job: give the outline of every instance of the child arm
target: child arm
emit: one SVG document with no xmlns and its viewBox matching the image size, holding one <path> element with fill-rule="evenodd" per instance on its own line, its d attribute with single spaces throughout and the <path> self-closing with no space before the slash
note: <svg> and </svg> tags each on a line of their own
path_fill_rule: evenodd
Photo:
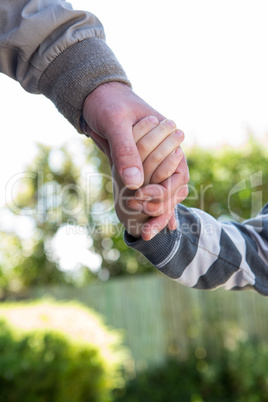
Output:
<svg viewBox="0 0 268 402">
<path fill-rule="evenodd" d="M 173 231 L 164 229 L 151 240 L 146 242 L 142 239 L 135 239 L 125 232 L 125 241 L 127 245 L 142 253 L 157 269 L 170 278 L 188 287 L 206 290 L 221 287 L 227 290 L 234 290 L 253 289 L 263 295 L 268 296 L 268 203 L 257 216 L 241 224 L 232 222 L 219 222 L 210 215 L 201 210 L 193 208 L 187 208 L 180 203 L 176 208 L 177 229 Z"/>
<path fill-rule="evenodd" d="M 123 222 L 126 228 L 125 237 L 126 244 L 140 252 L 160 271 L 167 276 L 181 284 L 198 289 L 214 289 L 220 287 L 229 290 L 254 289 L 260 294 L 268 296 L 268 203 L 257 217 L 246 221 L 242 224 L 231 222 L 219 222 L 210 215 L 201 210 L 193 208 L 187 208 L 180 204 L 176 208 L 177 229 L 172 231 L 165 228 L 148 242 L 139 236 L 149 216 L 127 209 L 123 213 Z M 148 132 L 143 136 L 144 140 L 152 140 L 146 142 L 148 148 L 152 147 L 155 150 L 150 152 L 151 158 L 160 145 L 153 143 L 152 137 Z M 172 174 L 173 168 L 166 172 L 166 167 L 171 165 L 160 161 L 153 167 L 156 169 L 162 166 L 163 170 L 158 171 L 161 175 Z M 154 173 L 149 171 L 147 175 L 147 182 L 152 179 Z M 165 137 L 166 145 L 170 145 L 170 138 Z M 148 169 L 154 165 L 148 162 Z M 167 162 L 172 153 L 165 158 Z M 148 155 L 143 158 L 144 165 Z M 126 207 L 128 208 L 129 200 L 126 200 Z M 159 126 L 153 131 L 157 133 Z M 132 198 L 134 203 L 136 198 Z"/>
</svg>

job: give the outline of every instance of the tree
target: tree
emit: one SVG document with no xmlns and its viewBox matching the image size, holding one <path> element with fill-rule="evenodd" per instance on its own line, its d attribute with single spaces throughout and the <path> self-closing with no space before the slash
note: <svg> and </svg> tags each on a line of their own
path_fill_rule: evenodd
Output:
<svg viewBox="0 0 268 402">
<path fill-rule="evenodd" d="M 123 240 L 123 230 L 116 217 L 113 206 L 112 185 L 108 160 L 93 144 L 91 140 L 87 139 L 56 149 L 52 149 L 43 145 L 37 145 L 37 155 L 24 172 L 11 179 L 7 189 L 10 194 L 10 200 L 4 212 L 14 224 L 7 228 L 2 228 L 0 235 L 0 286 L 3 291 L 21 291 L 31 286 L 53 284 L 61 284 L 84 285 L 95 279 L 106 280 L 115 276 L 156 271 L 145 258 L 126 246 Z M 189 197 L 183 203 L 188 206 L 200 208 L 217 218 L 244 220 L 255 214 L 268 197 L 268 169 L 266 148 L 250 138 L 246 147 L 239 149 L 224 148 L 213 152 L 195 147 L 186 151 L 191 176 Z"/>
</svg>

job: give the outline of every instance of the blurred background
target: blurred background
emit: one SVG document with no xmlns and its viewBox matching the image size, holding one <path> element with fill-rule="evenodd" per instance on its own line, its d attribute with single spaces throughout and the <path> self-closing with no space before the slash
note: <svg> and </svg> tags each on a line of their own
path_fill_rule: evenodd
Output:
<svg viewBox="0 0 268 402">
<path fill-rule="evenodd" d="M 126 247 L 122 239 L 123 231 L 115 215 L 112 200 L 112 186 L 108 164 L 90 140 L 79 135 L 45 98 L 28 94 L 8 77 L 0 76 L 2 95 L 0 99 L 2 112 L 0 145 L 0 299 L 0 401 L 124 401 L 128 402 L 205 401 L 267 401 L 268 397 L 267 299 L 251 292 L 239 293 L 218 290 L 209 292 L 187 289 L 163 277 L 141 256 Z M 187 155 L 191 177 L 186 205 L 203 209 L 221 220 L 235 219 L 241 221 L 254 215 L 268 199 L 267 133 L 268 129 L 268 91 L 266 45 L 268 35 L 266 1 L 187 1 L 139 1 L 129 3 L 104 0 L 92 1 L 72 0 L 73 8 L 87 9 L 97 15 L 104 25 L 108 42 L 129 76 L 135 92 L 163 114 L 174 120 L 186 135 L 184 149 Z"/>
</svg>

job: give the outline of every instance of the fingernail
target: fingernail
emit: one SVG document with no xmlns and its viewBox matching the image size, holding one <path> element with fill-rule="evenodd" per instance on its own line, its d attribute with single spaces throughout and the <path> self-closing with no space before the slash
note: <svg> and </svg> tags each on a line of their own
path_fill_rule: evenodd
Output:
<svg viewBox="0 0 268 402">
<path fill-rule="evenodd" d="M 184 135 L 183 131 L 182 131 L 178 129 L 174 132 L 180 137 L 184 137 Z"/>
<path fill-rule="evenodd" d="M 152 229 L 152 230 L 148 236 L 148 240 L 152 240 L 159 232 L 158 230 L 154 229 Z"/>
<path fill-rule="evenodd" d="M 135 195 L 136 200 L 148 201 L 152 200 L 152 196 L 150 195 L 145 194 L 138 191 L 137 192 Z"/>
<path fill-rule="evenodd" d="M 175 128 L 176 126 L 175 122 L 171 120 L 167 120 L 167 122 L 166 120 L 167 124 L 169 124 L 171 128 Z"/>
<path fill-rule="evenodd" d="M 181 148 L 176 148 L 178 149 L 175 149 L 172 153 L 176 154 L 178 156 L 182 156 L 182 152 Z"/>
<path fill-rule="evenodd" d="M 134 210 L 134 211 L 141 212 L 143 208 L 143 205 L 139 203 L 132 203 L 134 202 L 129 203 L 127 202 L 128 207 Z"/>
<path fill-rule="evenodd" d="M 151 123 L 156 124 L 158 124 L 159 121 L 158 120 L 155 116 L 149 116 L 148 119 Z"/>
<path fill-rule="evenodd" d="M 129 167 L 131 168 L 126 168 L 122 173 L 123 180 L 126 186 L 130 189 L 136 189 L 140 187 L 143 183 L 143 178 L 140 171 L 137 167 Z"/>
</svg>

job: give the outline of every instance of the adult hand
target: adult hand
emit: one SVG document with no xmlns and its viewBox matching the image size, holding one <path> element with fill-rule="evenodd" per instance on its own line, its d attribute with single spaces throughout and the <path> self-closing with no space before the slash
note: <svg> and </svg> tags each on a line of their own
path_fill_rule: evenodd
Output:
<svg viewBox="0 0 268 402">
<path fill-rule="evenodd" d="M 154 109 L 134 93 L 130 87 L 125 84 L 117 82 L 111 82 L 99 86 L 86 98 L 83 108 L 83 116 L 87 125 L 86 129 L 86 133 L 107 156 L 110 161 L 112 167 L 113 163 L 124 184 L 131 189 L 137 189 L 142 186 L 144 180 L 143 169 L 139 154 L 133 137 L 132 130 L 133 126 L 144 117 L 149 116 L 156 116 L 161 122 L 165 117 Z M 166 185 L 171 187 L 174 193 L 179 189 L 186 186 L 189 180 L 188 166 L 184 157 L 179 166 L 180 174 L 176 176 L 176 181 L 172 175 L 166 182 Z M 168 219 L 170 230 L 176 227 L 174 216 L 170 212 L 167 219 L 167 215 L 158 216 L 157 221 L 160 227 L 166 226 Z M 184 188 L 180 193 L 180 201 L 186 197 L 187 192 Z M 163 193 L 164 198 L 167 193 Z"/>
<path fill-rule="evenodd" d="M 130 87 L 124 84 L 116 82 L 111 82 L 99 86 L 85 99 L 83 110 L 83 115 L 87 125 L 87 133 L 109 158 L 115 167 L 124 184 L 131 189 L 136 189 L 142 186 L 144 178 L 142 165 L 132 132 L 132 127 L 143 118 L 150 115 L 155 115 L 160 121 L 165 118 L 134 93 Z"/>
</svg>

